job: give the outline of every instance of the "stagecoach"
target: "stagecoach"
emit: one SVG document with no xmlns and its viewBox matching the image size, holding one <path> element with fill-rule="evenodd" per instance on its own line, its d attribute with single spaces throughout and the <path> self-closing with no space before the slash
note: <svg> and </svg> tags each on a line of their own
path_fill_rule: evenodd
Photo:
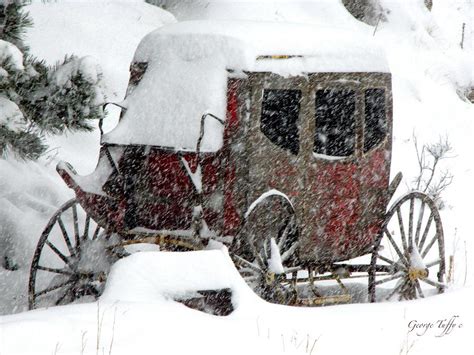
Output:
<svg viewBox="0 0 474 355">
<path fill-rule="evenodd" d="M 201 250 L 224 244 L 241 274 L 258 295 L 271 302 L 293 305 L 311 305 L 349 301 L 351 294 L 323 295 L 317 285 L 325 280 L 335 280 L 345 290 L 344 279 L 363 277 L 368 281 L 368 300 L 414 299 L 444 290 L 445 261 L 442 223 L 436 205 L 428 195 L 415 191 L 404 194 L 389 206 L 401 178 L 400 172 L 390 181 L 392 122 L 392 79 L 383 53 L 371 37 L 357 37 L 345 31 L 307 25 L 205 22 L 199 21 L 169 25 L 146 36 L 139 46 L 130 68 L 130 80 L 119 123 L 113 130 L 102 135 L 100 155 L 96 170 L 88 176 L 79 176 L 67 162 L 58 164 L 57 171 L 77 197 L 62 206 L 50 220 L 39 240 L 33 259 L 29 284 L 29 308 L 69 303 L 86 296 L 99 297 L 113 262 L 140 248 L 156 248 L 167 251 Z"/>
</svg>

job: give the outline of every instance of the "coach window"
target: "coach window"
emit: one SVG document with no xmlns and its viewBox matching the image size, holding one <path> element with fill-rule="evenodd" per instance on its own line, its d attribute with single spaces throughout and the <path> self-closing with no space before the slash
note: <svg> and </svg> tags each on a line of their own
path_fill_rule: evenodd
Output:
<svg viewBox="0 0 474 355">
<path fill-rule="evenodd" d="M 346 157 L 352 155 L 355 149 L 355 104 L 356 96 L 354 90 L 344 89 L 323 89 L 317 91 L 315 100 L 316 112 L 314 144 L 314 153 L 326 156 L 335 157 Z"/>
<path fill-rule="evenodd" d="M 260 128 L 262 132 L 272 143 L 281 148 L 290 152 L 296 156 L 299 151 L 299 135 L 298 120 L 300 108 L 301 95 L 301 91 L 297 90 L 284 90 L 266 89 L 263 94 L 262 111 L 261 115 Z"/>
<path fill-rule="evenodd" d="M 365 113 L 364 136 L 364 153 L 369 151 L 383 141 L 387 133 L 386 107 L 385 106 L 385 90 L 383 89 L 374 88 L 365 90 Z"/>
</svg>

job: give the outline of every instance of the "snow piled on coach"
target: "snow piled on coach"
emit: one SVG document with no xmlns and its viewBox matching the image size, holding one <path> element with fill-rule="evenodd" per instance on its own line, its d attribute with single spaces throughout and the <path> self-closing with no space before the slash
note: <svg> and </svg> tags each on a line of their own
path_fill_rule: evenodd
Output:
<svg viewBox="0 0 474 355">
<path fill-rule="evenodd" d="M 229 62 L 233 67 L 246 60 L 238 42 L 210 34 L 198 36 L 163 35 L 155 37 L 154 32 L 143 40 L 138 49 L 134 61 L 139 62 L 148 62 L 148 68 L 143 78 L 124 103 L 127 108 L 125 115 L 117 127 L 104 137 L 104 142 L 119 144 L 142 144 L 176 148 L 184 150 L 194 150 L 199 134 L 200 117 L 206 112 L 211 112 L 218 117 L 226 118 L 226 93 L 227 75 L 226 68 Z M 212 120 L 206 120 L 206 133 L 201 146 L 201 151 L 216 151 L 222 146 L 222 124 Z"/>
<path fill-rule="evenodd" d="M 248 21 L 189 21 L 162 27 L 145 37 L 139 45 L 134 58 L 135 63 L 149 63 L 142 80 L 126 99 L 124 104 L 127 109 L 123 118 L 115 129 L 104 136 L 103 142 L 117 144 L 137 144 L 167 147 L 178 150 L 194 151 L 199 134 L 200 120 L 203 113 L 210 112 L 224 120 L 226 115 L 227 79 L 231 71 L 233 76 L 244 75 L 244 71 L 261 72 L 271 72 L 285 77 L 303 75 L 313 72 L 389 72 L 384 52 L 371 36 L 338 29 L 302 24 L 280 23 L 260 23 Z M 221 148 L 223 127 L 217 121 L 208 119 L 206 123 L 205 135 L 201 147 L 201 151 L 214 152 Z M 273 59 L 274 56 L 288 56 L 288 59 Z"/>
</svg>

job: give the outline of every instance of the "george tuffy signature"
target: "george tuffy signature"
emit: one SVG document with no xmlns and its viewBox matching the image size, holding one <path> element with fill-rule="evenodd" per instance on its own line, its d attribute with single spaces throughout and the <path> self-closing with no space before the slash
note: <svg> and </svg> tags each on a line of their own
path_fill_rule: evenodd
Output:
<svg viewBox="0 0 474 355">
<path fill-rule="evenodd" d="M 442 337 L 450 334 L 456 330 L 463 327 L 458 315 L 455 315 L 450 318 L 439 319 L 435 321 L 427 322 L 421 322 L 417 320 L 411 320 L 408 324 L 408 334 L 413 332 L 418 336 L 424 336 L 429 332 L 433 333 L 437 337 Z"/>
</svg>

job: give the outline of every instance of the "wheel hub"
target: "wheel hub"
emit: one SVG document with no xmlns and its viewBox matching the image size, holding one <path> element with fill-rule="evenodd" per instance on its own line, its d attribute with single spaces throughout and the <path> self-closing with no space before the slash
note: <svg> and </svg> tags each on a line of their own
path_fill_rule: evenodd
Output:
<svg viewBox="0 0 474 355">
<path fill-rule="evenodd" d="M 273 285 L 275 281 L 276 275 L 274 272 L 268 271 L 265 274 L 265 281 L 266 285 Z"/>
<path fill-rule="evenodd" d="M 415 281 L 419 279 L 425 279 L 429 276 L 429 272 L 428 269 L 412 268 L 410 268 L 408 272 L 408 275 L 411 282 Z"/>
</svg>

